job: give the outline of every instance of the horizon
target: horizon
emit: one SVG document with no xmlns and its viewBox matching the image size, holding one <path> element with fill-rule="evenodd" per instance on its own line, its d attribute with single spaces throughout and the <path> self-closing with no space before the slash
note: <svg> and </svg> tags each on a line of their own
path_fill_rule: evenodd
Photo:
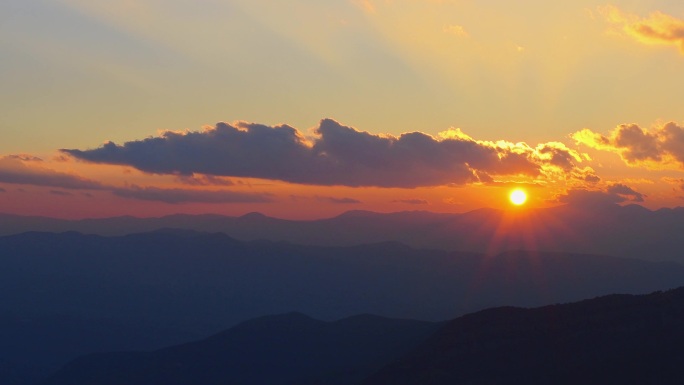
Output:
<svg viewBox="0 0 684 385">
<path fill-rule="evenodd" d="M 529 208 L 522 208 L 513 206 L 500 208 L 490 207 L 481 207 L 459 212 L 451 212 L 424 210 L 416 209 L 412 210 L 386 211 L 378 211 L 359 209 L 351 209 L 328 216 L 305 218 L 295 218 L 274 216 L 260 211 L 250 211 L 235 215 L 207 212 L 192 213 L 176 212 L 161 215 L 151 216 L 140 216 L 132 214 L 128 214 L 113 216 L 96 216 L 84 217 L 29 215 L 25 215 L 8 212 L 0 212 L 0 216 L 14 216 L 30 218 L 40 218 L 73 221 L 96 219 L 134 218 L 135 219 L 158 219 L 166 217 L 179 216 L 211 216 L 233 218 L 239 218 L 255 214 L 269 218 L 281 220 L 294 221 L 313 221 L 331 219 L 347 215 L 351 213 L 364 213 L 386 215 L 409 213 L 421 213 L 441 215 L 453 215 L 455 216 L 468 214 L 473 212 L 486 210 L 507 213 L 518 213 L 524 216 L 532 212 L 540 210 L 546 210 L 564 207 L 582 207 L 569 203 L 564 203 L 553 206 Z M 649 212 L 655 212 L 663 210 L 676 210 L 684 208 L 684 206 L 664 207 L 653 209 L 634 203 L 619 204 L 615 203 L 598 203 L 604 207 L 622 207 L 635 206 L 643 209 Z M 585 206 L 584 210 L 593 206 Z"/>
</svg>

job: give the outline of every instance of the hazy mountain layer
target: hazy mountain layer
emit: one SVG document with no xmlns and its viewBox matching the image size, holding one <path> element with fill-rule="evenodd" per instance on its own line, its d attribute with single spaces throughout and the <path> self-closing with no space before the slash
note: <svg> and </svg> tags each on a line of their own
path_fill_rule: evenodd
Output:
<svg viewBox="0 0 684 385">
<path fill-rule="evenodd" d="M 674 263 L 658 263 L 629 259 L 574 254 L 511 252 L 493 256 L 432 250 L 417 250 L 395 243 L 342 247 L 318 247 L 269 242 L 240 242 L 222 234 L 209 234 L 175 230 L 115 237 L 77 234 L 28 233 L 0 238 L 0 279 L 3 295 L 0 305 L 0 360 L 24 366 L 56 367 L 79 355 L 96 351 L 153 349 L 209 335 L 244 320 L 267 314 L 300 311 L 328 320 L 363 313 L 373 313 L 389 317 L 439 321 L 488 307 L 505 305 L 532 306 L 575 300 L 610 293 L 640 293 L 679 286 L 684 282 L 684 267 Z"/>
<path fill-rule="evenodd" d="M 203 340 L 150 352 L 130 352 L 91 354 L 72 361 L 42 385 L 121 385 L 125 384 L 174 385 L 207 384 L 311 385 L 315 384 L 342 385 L 364 384 L 423 385 L 494 384 L 506 385 L 579 384 L 653 384 L 672 385 L 681 383 L 684 358 L 681 347 L 684 342 L 684 287 L 674 290 L 643 295 L 612 295 L 579 302 L 531 309 L 509 307 L 495 308 L 468 315 L 440 324 L 367 316 L 358 316 L 334 322 L 318 321 L 298 313 L 264 317 L 246 322 Z"/>
<path fill-rule="evenodd" d="M 413 348 L 437 329 L 438 324 L 428 322 L 391 319 L 368 315 L 351 317 L 334 322 L 317 321 L 298 312 L 283 315 L 264 317 L 246 322 L 204 340 L 150 352 L 131 352 L 94 354 L 78 358 L 42 384 L 47 385 L 83 385 L 90 384 L 111 385 L 134 384 L 158 385 L 191 384 L 215 385 L 222 384 L 241 385 L 245 384 L 306 385 L 322 384 L 333 385 L 353 385 Z"/>
<path fill-rule="evenodd" d="M 213 215 L 176 215 L 159 218 L 142 218 L 126 217 L 72 221 L 32 217 L 0 215 L 0 234 L 13 234 L 29 231 L 48 231 L 52 232 L 71 231 L 104 235 L 119 235 L 156 230 L 162 228 L 175 228 L 211 232 L 223 232 L 236 239 L 286 241 L 299 244 L 334 246 L 343 246 L 392 241 L 400 242 L 414 247 L 485 253 L 493 255 L 510 250 L 531 250 L 599 254 L 655 260 L 673 260 L 684 262 L 684 236 L 684 208 L 651 211 L 636 205 L 624 206 L 602 204 L 585 207 L 570 205 L 545 209 L 501 210 L 483 209 L 461 214 L 442 214 L 426 212 L 404 212 L 385 214 L 360 211 L 352 211 L 333 218 L 309 221 L 296 221 L 271 218 L 254 212 L 238 218 Z"/>
</svg>

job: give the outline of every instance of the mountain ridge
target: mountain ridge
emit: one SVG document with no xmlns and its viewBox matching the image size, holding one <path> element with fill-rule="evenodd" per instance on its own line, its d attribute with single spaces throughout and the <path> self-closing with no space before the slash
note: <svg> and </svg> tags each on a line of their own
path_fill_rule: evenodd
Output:
<svg viewBox="0 0 684 385">
<path fill-rule="evenodd" d="M 569 252 L 630 257 L 648 260 L 674 260 L 684 264 L 684 256 L 678 251 L 684 248 L 684 238 L 679 236 L 684 230 L 684 213 L 682 208 L 650 210 L 637 205 L 618 206 L 614 204 L 588 207 L 568 205 L 537 209 L 515 210 L 481 209 L 459 214 L 410 211 L 387 213 L 352 210 L 334 217 L 314 220 L 292 220 L 269 217 L 260 213 L 250 213 L 237 217 L 222 216 L 211 214 L 195 215 L 179 214 L 155 218 L 122 217 L 101 219 L 65 220 L 0 215 L 0 235 L 14 234 L 32 230 L 56 232 L 69 231 L 114 236 L 171 228 L 225 234 L 242 241 L 260 240 L 285 241 L 296 244 L 323 246 L 346 246 L 391 241 L 401 242 L 416 248 L 481 253 L 493 255 L 510 250 L 525 250 L 547 252 Z"/>
<path fill-rule="evenodd" d="M 66 365 L 40 385 L 75 385 L 96 383 L 102 385 L 144 383 L 150 385 L 166 385 L 200 383 L 207 385 L 230 384 L 312 384 L 348 385 L 355 384 L 393 359 L 408 351 L 437 329 L 439 323 L 410 320 L 398 320 L 382 317 L 355 317 L 334 321 L 319 321 L 297 311 L 249 320 L 205 339 L 149 352 L 128 352 L 92 354 L 80 357 Z"/>
</svg>

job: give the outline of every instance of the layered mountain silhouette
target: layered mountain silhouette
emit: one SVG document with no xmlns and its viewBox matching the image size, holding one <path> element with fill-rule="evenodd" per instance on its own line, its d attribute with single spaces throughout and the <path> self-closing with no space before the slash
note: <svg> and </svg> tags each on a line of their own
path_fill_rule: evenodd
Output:
<svg viewBox="0 0 684 385">
<path fill-rule="evenodd" d="M 77 358 L 41 384 L 45 385 L 128 384 L 171 385 L 208 384 L 311 385 L 315 384 L 378 385 L 540 384 L 655 384 L 668 385 L 681 384 L 684 358 L 684 288 L 645 295 L 611 295 L 579 302 L 529 309 L 509 307 L 495 308 L 467 315 L 442 324 L 414 321 L 388 319 L 369 315 L 353 317 L 334 322 L 318 321 L 298 313 L 264 317 L 243 323 L 226 331 L 200 341 L 149 352 L 130 352 L 93 354 Z"/>
<path fill-rule="evenodd" d="M 684 263 L 684 256 L 678 251 L 684 249 L 684 208 L 649 210 L 637 205 L 600 204 L 588 206 L 568 205 L 544 209 L 504 210 L 482 209 L 461 214 L 434 213 L 421 211 L 383 214 L 363 211 L 350 211 L 334 218 L 306 221 L 299 221 L 271 218 L 258 213 L 251 213 L 238 218 L 213 215 L 176 215 L 159 218 L 145 218 L 123 217 L 72 221 L 46 218 L 0 215 L 0 234 L 10 235 L 28 231 L 64 232 L 69 231 L 103 235 L 122 235 L 168 228 L 186 229 L 207 232 L 221 232 L 241 240 L 269 240 L 321 246 L 345 246 L 383 242 L 400 242 L 413 247 L 484 253 L 492 255 L 511 250 L 551 251 L 609 255 L 654 260 L 676 260 Z"/>
<path fill-rule="evenodd" d="M 353 314 L 372 313 L 387 317 L 439 321 L 486 308 L 501 305 L 532 306 L 577 300 L 611 293 L 641 293 L 677 287 L 684 282 L 684 267 L 679 264 L 580 254 L 512 251 L 494 255 L 416 249 L 397 243 L 383 243 L 344 247 L 303 246 L 280 242 L 260 241 L 242 242 L 220 233 L 213 234 L 182 230 L 161 230 L 155 232 L 112 237 L 74 233 L 26 233 L 0 238 L 0 280 L 3 296 L 0 306 L 0 362 L 8 362 L 15 368 L 30 366 L 53 370 L 79 355 L 100 351 L 148 350 L 205 337 L 245 320 L 269 314 L 299 311 L 324 320 L 339 319 Z"/>
<path fill-rule="evenodd" d="M 388 366 L 365 381 L 363 385 L 430 385 L 491 384 L 507 385 L 576 384 L 592 385 L 607 384 L 651 384 L 670 385 L 681 384 L 684 373 L 684 287 L 674 290 L 638 296 L 614 295 L 569 304 L 548 306 L 534 309 L 496 308 L 465 316 L 451 321 L 410 354 Z"/>
<path fill-rule="evenodd" d="M 368 315 L 357 316 L 333 322 L 318 321 L 298 312 L 280 315 L 263 317 L 242 323 L 230 329 L 200 341 L 149 352 L 130 352 L 93 354 L 82 357 L 70 363 L 42 384 L 46 385 L 125 384 L 165 385 L 198 384 L 209 385 L 230 384 L 260 384 L 305 385 L 310 384 L 349 385 L 356 384 L 385 365 L 414 348 L 437 329 L 440 324 L 418 321 L 391 319 Z"/>
</svg>

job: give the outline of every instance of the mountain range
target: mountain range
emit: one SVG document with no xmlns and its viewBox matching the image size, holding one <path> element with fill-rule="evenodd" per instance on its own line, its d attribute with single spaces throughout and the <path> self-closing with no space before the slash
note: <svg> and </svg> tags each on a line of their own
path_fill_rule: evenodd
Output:
<svg viewBox="0 0 684 385">
<path fill-rule="evenodd" d="M 110 236 L 116 236 L 172 228 L 214 233 L 221 232 L 240 240 L 261 240 L 284 241 L 306 245 L 333 246 L 347 246 L 383 242 L 400 242 L 413 247 L 489 254 L 493 255 L 512 250 L 568 252 L 619 256 L 653 260 L 675 260 L 684 263 L 684 255 L 678 251 L 684 249 L 684 208 L 664 209 L 652 211 L 637 205 L 600 204 L 587 206 L 567 205 L 541 209 L 507 210 L 482 209 L 460 214 L 438 213 L 423 211 L 388 213 L 378 213 L 363 211 L 350 211 L 336 217 L 316 220 L 289 220 L 273 218 L 257 213 L 252 213 L 239 217 L 212 215 L 175 215 L 158 218 L 144 218 L 126 217 L 74 220 L 6 215 L 0 215 L 0 236 L 31 231 L 62 232 L 69 231 Z"/>
<path fill-rule="evenodd" d="M 332 385 L 448 385 L 483 384 L 511 385 L 574 384 L 650 384 L 673 385 L 681 383 L 684 357 L 681 347 L 684 342 L 684 288 L 645 295 L 611 295 L 579 302 L 529 309 L 510 307 L 493 308 L 437 324 L 417 321 L 397 320 L 365 315 L 332 322 L 318 321 L 298 313 L 264 317 L 249 321 L 203 340 L 149 352 L 129 352 L 90 354 L 74 360 L 41 384 L 46 385 L 117 385 L 130 384 L 167 385 L 212 384 L 307 385 L 319 384 Z"/>
<path fill-rule="evenodd" d="M 131 384 L 164 385 L 198 384 L 209 385 L 229 384 L 236 385 L 259 384 L 288 385 L 349 385 L 357 383 L 393 360 L 409 352 L 436 330 L 440 324 L 420 321 L 392 319 L 368 315 L 360 315 L 332 322 L 316 320 L 300 313 L 290 313 L 282 315 L 267 316 L 244 322 L 232 328 L 202 340 L 149 352 L 128 352 L 91 354 L 80 358 L 67 365 L 43 384 L 48 385 L 67 385 L 87 384 L 112 385 Z"/>
<path fill-rule="evenodd" d="M 356 314 L 371 313 L 386 317 L 440 321 L 489 307 L 506 305 L 533 306 L 577 300 L 612 293 L 642 293 L 676 287 L 684 283 L 684 267 L 674 262 L 652 262 L 634 259 L 580 254 L 509 251 L 497 255 L 417 249 L 393 242 L 341 247 L 308 246 L 268 241 L 239 241 L 224 234 L 168 229 L 153 232 L 113 237 L 75 233 L 24 233 L 0 238 L 0 281 L 3 299 L 0 303 L 0 367 L 9 373 L 27 372 L 21 368 L 35 367 L 48 374 L 77 356 L 98 351 L 151 350 L 205 337 L 245 320 L 265 315 L 299 311 L 324 320 L 334 320 Z"/>
</svg>

